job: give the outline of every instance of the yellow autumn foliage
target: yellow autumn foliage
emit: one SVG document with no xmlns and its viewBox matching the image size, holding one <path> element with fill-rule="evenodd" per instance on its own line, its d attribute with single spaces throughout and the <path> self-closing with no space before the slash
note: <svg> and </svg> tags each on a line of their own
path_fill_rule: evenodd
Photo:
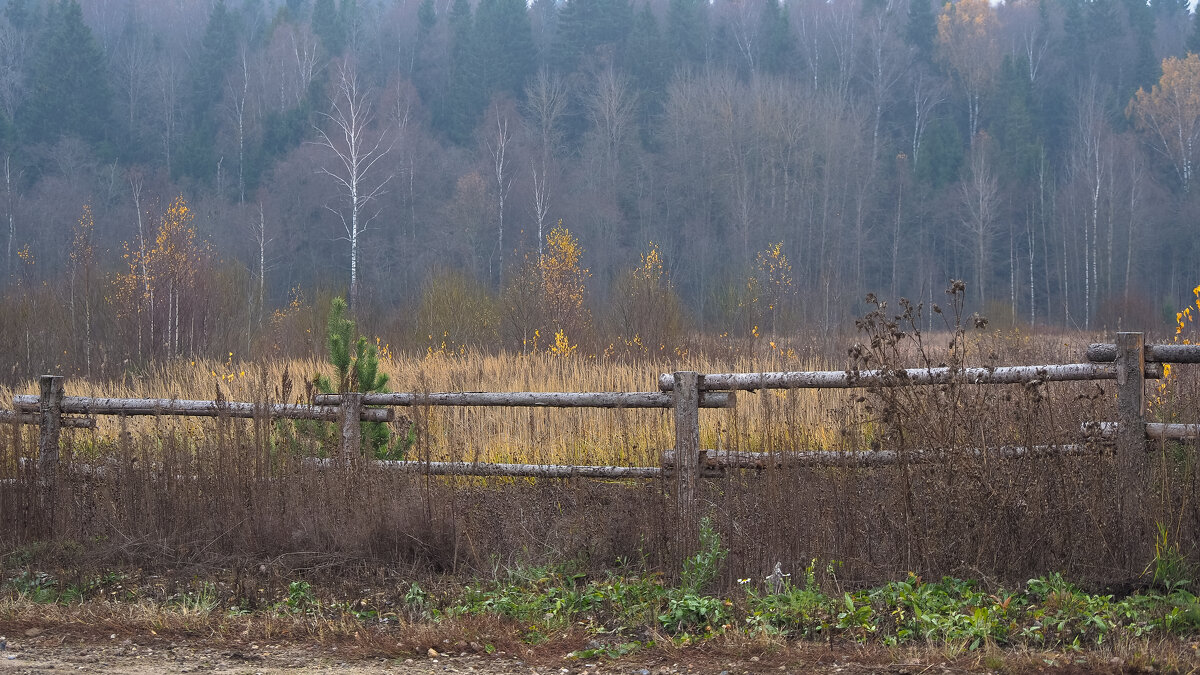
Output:
<svg viewBox="0 0 1200 675">
<path fill-rule="evenodd" d="M 1172 162 L 1184 190 L 1188 190 L 1194 173 L 1193 160 L 1200 141 L 1200 56 L 1189 54 L 1184 58 L 1168 57 L 1162 63 L 1163 73 L 1159 81 L 1149 92 L 1139 89 L 1127 108 L 1127 115 L 1132 116 L 1137 127 L 1150 135 L 1152 143 Z"/>
</svg>

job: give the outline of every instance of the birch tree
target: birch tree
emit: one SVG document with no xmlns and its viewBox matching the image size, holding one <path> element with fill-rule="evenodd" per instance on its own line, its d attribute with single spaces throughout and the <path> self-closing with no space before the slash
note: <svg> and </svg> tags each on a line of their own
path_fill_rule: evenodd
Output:
<svg viewBox="0 0 1200 675">
<path fill-rule="evenodd" d="M 486 142 L 487 147 L 492 160 L 491 166 L 496 186 L 498 233 L 497 237 L 499 289 L 503 289 L 504 269 L 504 225 L 505 203 L 513 182 L 513 177 L 507 152 L 512 137 L 509 131 L 509 124 L 507 115 L 498 110 L 494 120 L 496 125 L 494 137 Z"/>
<path fill-rule="evenodd" d="M 559 147 L 562 135 L 561 122 L 566 110 L 567 98 L 567 88 L 562 78 L 543 66 L 525 87 L 525 111 L 538 145 L 538 157 L 532 161 L 532 174 L 539 259 L 544 251 L 544 231 L 549 209 L 549 192 L 548 177 L 551 161 Z"/>
<path fill-rule="evenodd" d="M 962 225 L 964 234 L 975 260 L 975 284 L 981 309 L 986 299 L 986 289 L 988 265 L 996 233 L 995 228 L 1001 201 L 999 186 L 988 157 L 989 141 L 985 133 L 972 144 L 966 175 L 960 187 L 960 194 L 963 211 Z"/>
<path fill-rule="evenodd" d="M 372 101 L 368 90 L 360 84 L 353 63 L 348 61 L 338 65 L 329 113 L 322 113 L 327 128 L 315 127 L 318 138 L 315 143 L 328 149 L 333 154 L 333 161 L 318 171 L 334 181 L 342 198 L 337 206 L 325 205 L 341 220 L 350 252 L 349 273 L 350 277 L 349 298 L 351 307 L 357 307 L 359 274 L 360 240 L 370 223 L 379 213 L 366 213 L 370 204 L 384 193 L 384 188 L 392 177 L 391 173 L 379 179 L 376 175 L 382 173 L 378 164 L 392 149 L 388 127 L 376 128 Z"/>
</svg>

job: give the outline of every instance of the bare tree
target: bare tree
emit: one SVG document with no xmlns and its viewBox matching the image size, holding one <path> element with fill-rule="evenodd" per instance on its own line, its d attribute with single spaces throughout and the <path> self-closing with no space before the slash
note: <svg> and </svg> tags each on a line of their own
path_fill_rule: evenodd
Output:
<svg viewBox="0 0 1200 675">
<path fill-rule="evenodd" d="M 867 34 L 867 68 L 864 78 L 866 82 L 872 107 L 872 134 L 871 159 L 873 168 L 878 159 L 881 127 L 885 107 L 890 101 L 891 91 L 911 64 L 911 56 L 902 49 L 897 38 L 896 21 L 897 13 L 895 0 L 886 0 L 884 6 L 876 9 L 874 15 L 870 17 Z"/>
<path fill-rule="evenodd" d="M 131 12 L 119 37 L 114 46 L 109 52 L 120 104 L 124 107 L 128 135 L 131 141 L 138 141 L 138 126 L 143 114 L 142 109 L 147 103 L 147 96 L 152 95 L 151 88 L 154 65 L 153 37 L 145 24 L 140 21 L 135 13 Z"/>
<path fill-rule="evenodd" d="M 295 106 L 301 102 L 318 70 L 319 41 L 307 26 L 295 26 L 288 32 L 293 60 L 292 69 L 295 75 L 291 82 L 290 92 L 284 97 L 288 105 Z M 291 78 L 285 78 L 281 83 L 281 90 L 284 82 Z"/>
<path fill-rule="evenodd" d="M 29 55 L 27 33 L 14 27 L 7 18 L 0 17 L 0 108 L 10 120 L 15 120 L 17 111 L 22 101 L 25 90 L 24 74 L 26 70 L 26 61 Z"/>
<path fill-rule="evenodd" d="M 235 132 L 236 137 L 238 164 L 238 204 L 245 204 L 245 141 L 247 121 L 246 117 L 247 111 L 246 107 L 250 81 L 248 47 L 242 44 L 239 51 L 240 67 L 234 71 L 226 81 L 228 111 L 236 128 Z"/>
<path fill-rule="evenodd" d="M 525 87 L 525 111 L 538 143 L 538 158 L 533 160 L 532 172 L 539 257 L 543 254 L 544 240 L 544 230 L 549 208 L 549 190 L 548 179 L 551 161 L 558 149 L 561 138 L 560 122 L 566 108 L 568 90 L 560 76 L 543 66 Z"/>
<path fill-rule="evenodd" d="M 913 105 L 914 121 L 912 139 L 912 155 L 911 160 L 912 166 L 917 167 L 921 146 L 925 132 L 936 108 L 944 100 L 943 86 L 934 79 L 928 76 L 919 68 L 913 79 Z"/>
<path fill-rule="evenodd" d="M 486 142 L 492 161 L 493 175 L 496 183 L 498 232 L 497 245 L 499 258 L 498 263 L 498 270 L 499 288 L 503 289 L 504 261 L 504 221 L 505 203 L 512 184 L 513 178 L 506 155 L 512 137 L 509 131 L 509 122 L 506 114 L 498 110 L 495 118 L 496 130 L 493 139 Z"/>
<path fill-rule="evenodd" d="M 1001 200 L 998 183 L 988 158 L 989 142 L 985 133 L 972 144 L 965 178 L 960 185 L 960 198 L 964 210 L 961 223 L 965 237 L 970 243 L 975 260 L 975 281 L 980 308 L 986 300 L 986 287 L 988 266 L 992 247 L 996 235 L 995 228 Z"/>
<path fill-rule="evenodd" d="M 740 2 L 738 3 L 729 3 L 723 7 L 732 15 L 727 20 L 732 32 L 740 54 L 745 61 L 749 72 L 753 74 L 756 70 L 759 48 L 758 41 L 762 10 L 761 2 Z"/>
<path fill-rule="evenodd" d="M 264 318 L 265 296 L 266 246 L 271 240 L 266 237 L 266 226 L 263 205 L 261 200 L 258 205 L 258 223 L 251 225 L 258 251 L 257 296 L 257 319 L 260 326 Z"/>
<path fill-rule="evenodd" d="M 594 92 L 588 102 L 588 115 L 594 130 L 602 143 L 606 174 L 610 189 L 615 191 L 617 179 L 620 172 L 620 160 L 622 152 L 632 134 L 636 110 L 636 96 L 626 76 L 609 67 L 598 73 Z"/>
<path fill-rule="evenodd" d="M 180 80 L 179 67 L 174 54 L 169 54 L 159 60 L 156 85 L 157 85 L 158 118 L 163 146 L 165 168 L 169 174 L 172 168 L 172 151 L 180 102 Z"/>
<path fill-rule="evenodd" d="M 3 166 L 5 185 L 5 203 L 8 226 L 8 237 L 6 257 L 6 267 L 7 274 L 11 278 L 14 272 L 13 259 L 13 249 L 15 237 L 15 209 L 16 197 L 13 185 L 14 181 L 13 170 L 11 164 L 11 155 L 5 153 Z"/>
<path fill-rule="evenodd" d="M 368 179 L 379 161 L 392 150 L 387 127 L 376 130 L 374 124 L 375 118 L 369 93 L 360 86 L 352 61 L 340 63 L 336 73 L 330 113 L 321 113 L 328 123 L 329 131 L 319 126 L 315 127 L 319 138 L 314 143 L 329 149 L 335 157 L 332 167 L 322 167 L 319 172 L 333 179 L 345 201 L 341 208 L 325 206 L 341 219 L 350 248 L 350 275 L 349 303 L 352 308 L 357 305 L 359 248 L 360 238 L 377 213 L 366 215 L 363 210 L 375 199 L 383 194 L 385 185 L 392 179 L 391 173 L 381 180 Z"/>
<path fill-rule="evenodd" d="M 1094 312 L 1094 299 L 1098 296 L 1100 275 L 1099 256 L 1099 233 L 1102 226 L 1102 216 L 1107 216 L 1111 226 L 1111 210 L 1108 203 L 1112 196 L 1106 185 L 1113 179 L 1111 132 L 1108 127 L 1104 104 L 1094 80 L 1079 93 L 1076 104 L 1078 115 L 1073 133 L 1067 173 L 1069 181 L 1081 193 L 1086 195 L 1083 207 L 1080 211 L 1082 230 L 1083 274 L 1084 328 L 1090 328 L 1090 320 Z"/>
<path fill-rule="evenodd" d="M 137 339 L 139 360 L 142 356 L 142 316 L 144 307 L 148 310 L 153 307 L 153 297 L 146 268 L 147 252 L 141 197 L 144 186 L 144 179 L 140 170 L 133 169 L 129 171 L 127 176 L 130 184 L 132 198 L 135 210 L 137 226 L 137 261 L 138 267 L 137 274 L 142 283 L 141 298 L 137 304 L 138 326 Z"/>
</svg>

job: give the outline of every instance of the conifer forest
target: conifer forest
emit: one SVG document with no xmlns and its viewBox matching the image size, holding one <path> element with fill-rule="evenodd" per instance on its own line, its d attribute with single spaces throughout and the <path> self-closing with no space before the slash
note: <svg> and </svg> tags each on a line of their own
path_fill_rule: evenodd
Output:
<svg viewBox="0 0 1200 675">
<path fill-rule="evenodd" d="M 1200 277 L 1200 22 L 1182 0 L 697 0 L 5 0 L 0 13 L 0 307 L 0 372 L 10 381 L 39 372 L 112 373 L 157 358 L 283 353 L 323 349 L 323 313 L 334 296 L 345 295 L 363 328 L 388 337 L 394 350 L 540 350 L 562 339 L 597 354 L 614 344 L 664 350 L 681 334 L 738 337 L 851 330 L 866 294 L 938 303 L 950 278 L 966 281 L 966 309 L 998 324 L 1093 331 L 1170 329 Z"/>
</svg>

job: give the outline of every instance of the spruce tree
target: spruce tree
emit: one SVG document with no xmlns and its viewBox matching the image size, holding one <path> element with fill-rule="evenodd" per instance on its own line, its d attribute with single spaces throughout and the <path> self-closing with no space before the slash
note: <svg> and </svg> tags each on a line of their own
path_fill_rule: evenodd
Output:
<svg viewBox="0 0 1200 675">
<path fill-rule="evenodd" d="M 329 358 L 337 373 L 337 383 L 322 375 L 315 376 L 313 382 L 314 388 L 322 393 L 387 393 L 388 374 L 379 372 L 379 361 L 376 347 L 369 344 L 366 338 L 356 334 L 355 322 L 347 317 L 348 305 L 342 297 L 333 298 L 327 322 L 327 343 L 329 350 Z M 370 451 L 379 459 L 403 459 L 403 453 L 411 439 L 404 439 L 394 448 L 388 447 L 392 436 L 386 424 L 381 422 L 362 422 L 363 439 Z M 327 425 L 323 425 L 328 444 L 336 443 L 336 432 Z M 304 427 L 315 426 L 310 423 Z"/>
<path fill-rule="evenodd" d="M 532 29 L 524 0 L 480 0 L 476 10 L 473 35 L 480 69 L 480 83 L 483 89 L 482 101 L 484 106 L 493 93 L 506 93 L 519 98 L 527 79 L 533 72 L 536 61 L 536 49 L 533 42 Z"/>
<path fill-rule="evenodd" d="M 216 175 L 218 158 L 215 149 L 217 135 L 220 124 L 217 107 L 223 95 L 225 77 L 235 58 L 238 28 L 235 18 L 223 0 L 218 0 L 211 13 L 199 50 L 189 70 L 189 88 L 185 94 L 184 108 L 188 116 L 188 133 L 178 155 L 177 169 L 181 174 L 208 181 Z"/>
<path fill-rule="evenodd" d="M 463 145 L 468 141 L 484 105 L 481 94 L 481 81 L 477 49 L 473 39 L 474 35 L 472 11 L 468 0 L 455 0 L 449 18 L 451 34 L 450 62 L 446 97 L 435 120 L 436 125 L 451 141 Z"/>
<path fill-rule="evenodd" d="M 914 49 L 920 59 L 927 63 L 932 63 L 934 55 L 934 44 L 937 30 L 935 17 L 930 0 L 911 0 L 908 11 L 904 34 L 904 39 L 907 44 Z"/>
<path fill-rule="evenodd" d="M 759 57 L 759 63 L 764 72 L 779 74 L 787 71 L 792 59 L 795 46 L 794 37 L 791 30 L 786 7 L 781 4 L 779 0 L 765 0 L 760 20 L 759 36 L 762 45 Z"/>
<path fill-rule="evenodd" d="M 1191 53 L 1200 54 L 1200 7 L 1198 10 L 1192 14 L 1192 27 L 1186 43 L 1187 52 Z"/>
<path fill-rule="evenodd" d="M 707 2 L 703 0 L 669 0 L 666 33 L 669 63 L 680 65 L 704 63 L 707 57 L 707 18 L 706 14 Z"/>
<path fill-rule="evenodd" d="M 625 68 L 632 78 L 641 95 L 661 100 L 663 96 L 666 78 L 666 55 L 658 22 L 649 2 L 645 2 L 634 19 L 623 60 Z"/>
<path fill-rule="evenodd" d="M 341 54 L 345 46 L 346 34 L 343 14 L 338 9 L 334 0 L 316 0 L 313 6 L 311 24 L 313 32 L 320 40 L 323 48 L 331 58 Z"/>
<path fill-rule="evenodd" d="M 961 134 L 957 126 L 952 121 L 945 119 L 936 119 L 931 122 L 926 132 L 916 171 L 918 178 L 932 187 L 938 189 L 957 180 L 960 167 L 963 161 L 964 147 Z"/>
<path fill-rule="evenodd" d="M 645 2 L 635 16 L 624 54 L 624 66 L 638 92 L 639 122 L 643 145 L 650 145 L 653 140 L 653 121 L 660 113 L 664 104 L 667 75 L 667 57 L 658 23 L 649 2 Z"/>
<path fill-rule="evenodd" d="M 423 41 L 428 39 L 437 19 L 435 6 L 433 0 L 422 0 L 417 12 L 418 22 L 418 30 L 417 35 L 419 40 Z"/>
<path fill-rule="evenodd" d="M 81 8 L 76 0 L 59 0 L 49 5 L 39 41 L 39 50 L 32 64 L 30 95 L 23 116 L 29 137 L 36 142 L 53 142 L 63 135 L 73 135 L 93 143 L 99 143 L 108 133 L 111 111 L 111 96 L 103 54 L 83 20 Z"/>
<path fill-rule="evenodd" d="M 632 5 L 626 0 L 567 0 L 560 9 L 557 41 L 555 51 L 556 65 L 564 72 L 572 72 L 578 68 L 582 59 L 594 53 L 602 45 L 623 46 L 633 23 Z"/>
<path fill-rule="evenodd" d="M 1036 165 L 1040 145 L 1035 135 L 1032 113 L 1032 85 L 1029 81 L 1027 63 L 1024 56 L 1016 58 L 1005 56 L 997 83 L 994 109 L 999 117 L 991 126 L 999 152 L 999 163 L 1002 179 L 1009 183 L 1023 183 L 1032 179 Z"/>
</svg>

